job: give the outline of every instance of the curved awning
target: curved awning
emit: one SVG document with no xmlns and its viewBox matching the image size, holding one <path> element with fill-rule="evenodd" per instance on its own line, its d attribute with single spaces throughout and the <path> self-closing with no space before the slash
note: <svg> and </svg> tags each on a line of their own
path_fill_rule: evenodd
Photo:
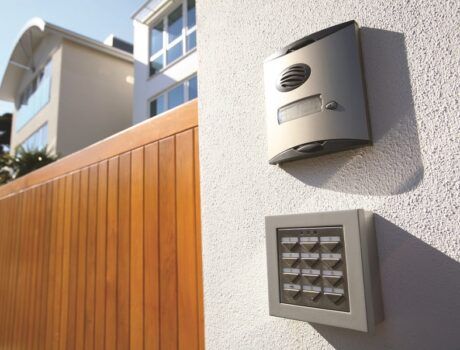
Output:
<svg viewBox="0 0 460 350">
<path fill-rule="evenodd" d="M 45 35 L 45 21 L 40 18 L 33 18 L 24 26 L 17 37 L 16 44 L 11 54 L 4 73 L 0 88 L 0 99 L 8 101 L 14 101 L 16 91 L 23 75 L 25 71 L 36 69 L 31 64 L 31 58 L 35 49 L 38 47 Z"/>
</svg>

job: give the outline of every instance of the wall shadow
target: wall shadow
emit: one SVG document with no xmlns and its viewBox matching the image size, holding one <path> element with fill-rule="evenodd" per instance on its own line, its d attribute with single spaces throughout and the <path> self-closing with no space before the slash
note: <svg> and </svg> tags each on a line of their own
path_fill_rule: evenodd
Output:
<svg viewBox="0 0 460 350">
<path fill-rule="evenodd" d="M 279 166 L 284 170 L 307 185 L 323 188 L 339 192 L 369 195 L 389 195 L 407 192 L 416 188 L 423 178 L 423 170 L 412 91 L 406 53 L 404 34 L 395 32 L 363 27 L 361 31 L 363 58 L 367 88 L 369 109 L 374 146 L 314 158 L 295 161 Z"/>
<path fill-rule="evenodd" d="M 378 325 L 374 335 L 316 324 L 312 325 L 329 343 L 339 350 L 374 349 L 400 349 L 411 350 L 438 349 L 449 350 L 460 349 L 460 264 L 454 260 L 380 216 L 376 215 L 375 222 L 378 242 L 385 320 Z"/>
</svg>

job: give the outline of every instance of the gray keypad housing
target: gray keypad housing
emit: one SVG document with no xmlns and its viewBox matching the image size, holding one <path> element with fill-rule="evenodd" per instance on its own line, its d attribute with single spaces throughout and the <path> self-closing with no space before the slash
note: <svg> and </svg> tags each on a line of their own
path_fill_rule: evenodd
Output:
<svg viewBox="0 0 460 350">
<path fill-rule="evenodd" d="M 344 239 L 342 226 L 329 226 L 327 227 L 309 227 L 277 228 L 277 235 L 278 261 L 280 299 L 281 303 L 346 312 L 350 311 L 347 283 L 347 276 Z"/>
</svg>

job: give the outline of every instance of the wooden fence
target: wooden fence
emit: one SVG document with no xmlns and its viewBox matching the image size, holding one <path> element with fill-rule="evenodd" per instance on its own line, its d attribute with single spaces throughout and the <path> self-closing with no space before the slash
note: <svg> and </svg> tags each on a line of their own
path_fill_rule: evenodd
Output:
<svg viewBox="0 0 460 350">
<path fill-rule="evenodd" d="M 202 293 L 197 111 L 195 100 L 160 117 L 151 119 L 4 186 L 0 187 L 0 349 L 204 349 Z"/>
</svg>

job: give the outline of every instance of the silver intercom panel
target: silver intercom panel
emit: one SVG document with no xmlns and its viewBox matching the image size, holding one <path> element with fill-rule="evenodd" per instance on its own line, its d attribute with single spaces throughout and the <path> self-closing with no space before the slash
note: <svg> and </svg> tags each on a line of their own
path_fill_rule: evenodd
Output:
<svg viewBox="0 0 460 350">
<path fill-rule="evenodd" d="M 346 328 L 367 332 L 372 332 L 376 323 L 384 319 L 381 301 L 377 249 L 372 214 L 363 210 L 352 210 L 348 211 L 276 216 L 266 217 L 266 233 L 270 315 Z"/>
<path fill-rule="evenodd" d="M 275 164 L 307 157 L 311 157 L 361 146 L 371 143 L 371 136 L 368 118 L 364 78 L 359 37 L 359 29 L 356 22 L 350 21 L 310 35 L 287 46 L 267 59 L 264 66 L 269 163 Z"/>
</svg>

